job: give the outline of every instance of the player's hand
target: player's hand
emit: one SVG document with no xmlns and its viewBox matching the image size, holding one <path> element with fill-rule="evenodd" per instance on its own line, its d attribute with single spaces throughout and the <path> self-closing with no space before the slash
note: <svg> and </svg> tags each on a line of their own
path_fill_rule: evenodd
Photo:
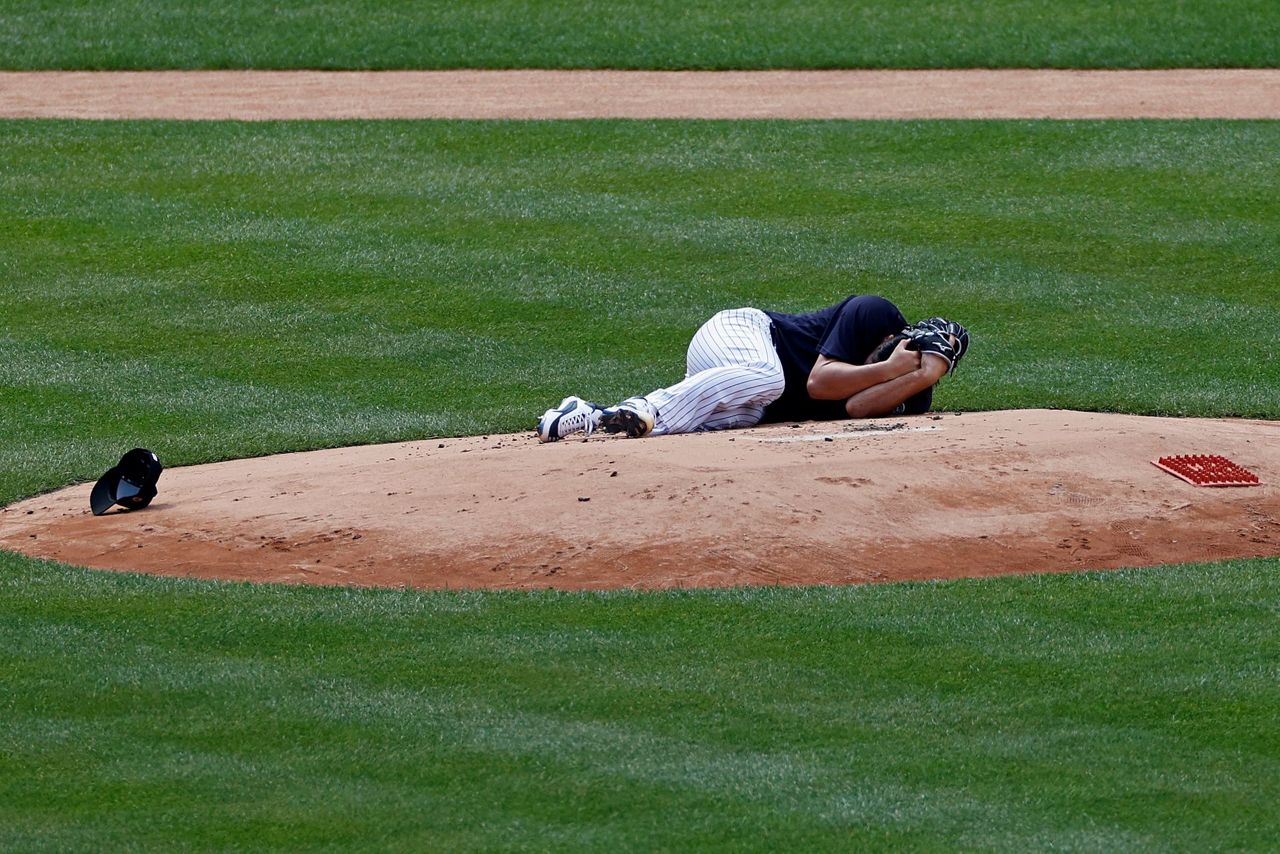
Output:
<svg viewBox="0 0 1280 854">
<path fill-rule="evenodd" d="M 960 324 L 941 317 L 934 317 L 916 323 L 905 330 L 905 334 L 915 340 L 918 347 L 924 353 L 932 352 L 946 359 L 949 364 L 948 372 L 954 371 L 969 347 L 970 338 L 968 330 Z"/>
<path fill-rule="evenodd" d="M 898 375 L 902 375 L 917 369 L 921 366 L 921 354 L 918 350 L 908 349 L 910 339 L 901 340 L 886 361 L 892 370 Z"/>
<path fill-rule="evenodd" d="M 928 352 L 924 352 L 921 358 L 921 365 L 934 371 L 939 379 L 951 369 L 952 363 L 946 357 L 936 353 Z M 948 335 L 948 341 L 954 351 L 958 344 L 957 338 L 953 335 Z"/>
</svg>

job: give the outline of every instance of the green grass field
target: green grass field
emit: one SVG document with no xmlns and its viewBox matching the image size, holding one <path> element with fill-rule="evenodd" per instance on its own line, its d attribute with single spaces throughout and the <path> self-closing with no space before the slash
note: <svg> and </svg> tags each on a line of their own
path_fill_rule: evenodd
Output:
<svg viewBox="0 0 1280 854">
<path fill-rule="evenodd" d="M 700 322 L 720 308 L 750 304 L 797 310 L 827 305 L 852 292 L 885 294 L 913 318 L 940 312 L 963 319 L 975 335 L 975 353 L 937 395 L 942 407 L 980 409 L 1046 406 L 1159 414 L 1280 417 L 1280 364 L 1268 358 L 1280 260 L 1279 123 L 983 123 L 468 122 L 219 124 L 0 122 L 0 142 L 10 168 L 1 176 L 0 312 L 12 319 L 0 341 L 7 435 L 0 449 L 0 500 L 94 477 L 115 450 L 144 441 L 177 464 L 311 447 L 530 428 L 539 413 L 569 391 L 607 400 L 647 390 L 682 376 L 685 344 Z"/>
<path fill-rule="evenodd" d="M 1274 67 L 1280 64 L 1280 18 L 1273 0 L 1198 0 L 1194 2 L 1083 0 L 860 0 L 771 0 L 747 3 L 724 0 L 626 2 L 622 0 L 472 0 L 458 3 L 381 0 L 243 0 L 221 3 L 193 0 L 7 0 L 0 10 L 0 67 L 29 69 L 236 68 L 703 68 L 816 68 L 1087 67 L 1110 68 L 1195 67 Z"/>
<path fill-rule="evenodd" d="M 523 429 L 566 391 L 617 397 L 678 376 L 688 335 L 714 309 L 751 303 L 799 310 L 855 292 L 885 293 L 913 317 L 941 311 L 969 323 L 975 348 L 937 396 L 946 409 L 1052 406 L 1149 413 L 1280 418 L 1280 380 L 1272 324 L 1280 262 L 1280 124 L 1269 122 L 839 122 L 265 123 L 0 122 L 0 317 L 0 503 L 95 476 L 136 443 L 156 449 L 169 465 L 352 443 Z M 324 590 L 223 585 L 91 573 L 0 554 L 0 850 L 211 848 L 548 849 L 1269 849 L 1279 837 L 1276 712 L 1280 705 L 1280 560 L 1129 572 L 854 588 L 589 595 Z"/>
<path fill-rule="evenodd" d="M 215 585 L 55 570 L 0 557 L 0 659 L 9 689 L 0 696 L 0 846 L 7 850 L 339 849 L 422 850 L 1267 850 L 1276 842 L 1280 751 L 1273 731 L 1280 686 L 1276 563 L 1259 561 L 1141 572 L 827 589 L 772 589 L 655 595 L 443 594 Z"/>
</svg>

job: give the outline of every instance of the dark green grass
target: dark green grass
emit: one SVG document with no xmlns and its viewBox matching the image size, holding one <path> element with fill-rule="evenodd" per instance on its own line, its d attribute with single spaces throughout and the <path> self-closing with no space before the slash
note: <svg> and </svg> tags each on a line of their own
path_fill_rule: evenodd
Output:
<svg viewBox="0 0 1280 854">
<path fill-rule="evenodd" d="M 889 294 L 913 317 L 943 311 L 971 325 L 975 348 L 937 397 L 943 408 L 1062 406 L 1155 413 L 1280 417 L 1280 375 L 1272 327 L 1280 260 L 1276 123 L 421 123 L 207 124 L 0 122 L 0 503 L 98 474 L 135 443 L 155 448 L 170 465 L 329 445 L 528 428 L 541 410 L 571 390 L 607 400 L 677 378 L 687 337 L 712 310 L 743 304 L 809 309 L 856 291 Z M 864 588 L 607 595 L 436 593 L 258 588 L 87 573 L 0 554 L 0 850 L 232 848 L 559 849 L 1141 848 L 1267 849 L 1277 837 L 1277 561 L 1267 560 L 1134 572 Z"/>
<path fill-rule="evenodd" d="M 800 310 L 831 304 L 851 292 L 887 294 L 912 318 L 943 312 L 970 325 L 975 344 L 960 372 L 938 390 L 939 407 L 977 409 L 1049 406 L 1157 414 L 1280 417 L 1280 373 L 1273 326 L 1280 267 L 1280 123 L 355 123 L 299 124 L 31 123 L 0 123 L 6 169 L 0 177 L 0 315 L 0 385 L 7 436 L 0 446 L 0 500 L 92 477 L 125 448 L 142 443 L 173 464 L 331 445 L 524 429 L 567 392 L 607 400 L 650 390 L 682 376 L 684 348 L 697 325 L 717 309 L 745 305 Z"/>
<path fill-rule="evenodd" d="M 211 68 L 725 68 L 1178 67 L 1273 67 L 1280 64 L 1280 18 L 1273 0 L 1199 0 L 1195 2 L 1084 0 L 863 0 L 771 0 L 747 3 L 725 0 L 625 2 L 621 0 L 493 0 L 452 3 L 385 0 L 239 0 L 217 4 L 208 0 L 7 0 L 0 9 L 0 67 L 56 69 Z"/>
<path fill-rule="evenodd" d="M 437 594 L 211 585 L 59 570 L 0 556 L 0 665 L 11 690 L 0 694 L 0 843 L 7 850 L 227 848 L 465 850 L 857 850 L 868 849 L 1265 850 L 1276 842 L 1280 752 L 1273 724 L 1280 701 L 1279 579 L 1272 563 L 1259 561 L 1137 572 L 834 589 L 770 589 L 661 595 Z"/>
</svg>

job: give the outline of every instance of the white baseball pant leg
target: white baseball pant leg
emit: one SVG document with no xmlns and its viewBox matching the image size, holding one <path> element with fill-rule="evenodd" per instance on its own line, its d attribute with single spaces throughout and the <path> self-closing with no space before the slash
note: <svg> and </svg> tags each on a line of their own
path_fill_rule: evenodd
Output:
<svg viewBox="0 0 1280 854">
<path fill-rule="evenodd" d="M 722 310 L 705 323 L 694 336 L 688 348 L 686 378 L 675 385 L 652 392 L 645 397 L 659 412 L 653 435 L 728 429 L 753 426 L 761 421 L 766 406 L 781 396 L 785 387 L 783 368 L 772 340 L 770 318 L 762 311 L 752 308 Z"/>
</svg>

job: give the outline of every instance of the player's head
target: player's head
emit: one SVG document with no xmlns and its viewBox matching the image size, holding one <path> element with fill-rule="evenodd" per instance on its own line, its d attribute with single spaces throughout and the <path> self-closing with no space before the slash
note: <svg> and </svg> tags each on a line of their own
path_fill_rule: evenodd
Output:
<svg viewBox="0 0 1280 854">
<path fill-rule="evenodd" d="M 886 338 L 883 343 L 876 347 L 867 359 L 865 364 L 873 364 L 887 360 L 901 341 L 908 340 L 907 349 L 913 350 L 918 349 L 905 333 L 897 333 Z M 905 414 L 909 415 L 922 414 L 929 411 L 932 401 L 932 386 L 909 398 L 897 407 L 893 414 L 898 415 Z"/>
<path fill-rule="evenodd" d="M 853 296 L 845 303 L 844 314 L 848 315 L 849 328 L 859 330 L 849 355 L 854 362 L 865 361 L 867 357 L 875 348 L 877 342 L 904 329 L 908 325 L 905 317 L 896 305 L 883 297 L 872 295 Z"/>
<path fill-rule="evenodd" d="M 877 346 L 865 360 L 865 364 L 873 364 L 887 360 L 901 341 L 908 340 L 907 349 L 913 350 L 918 349 L 905 333 L 900 332 L 885 337 L 881 344 Z"/>
</svg>

